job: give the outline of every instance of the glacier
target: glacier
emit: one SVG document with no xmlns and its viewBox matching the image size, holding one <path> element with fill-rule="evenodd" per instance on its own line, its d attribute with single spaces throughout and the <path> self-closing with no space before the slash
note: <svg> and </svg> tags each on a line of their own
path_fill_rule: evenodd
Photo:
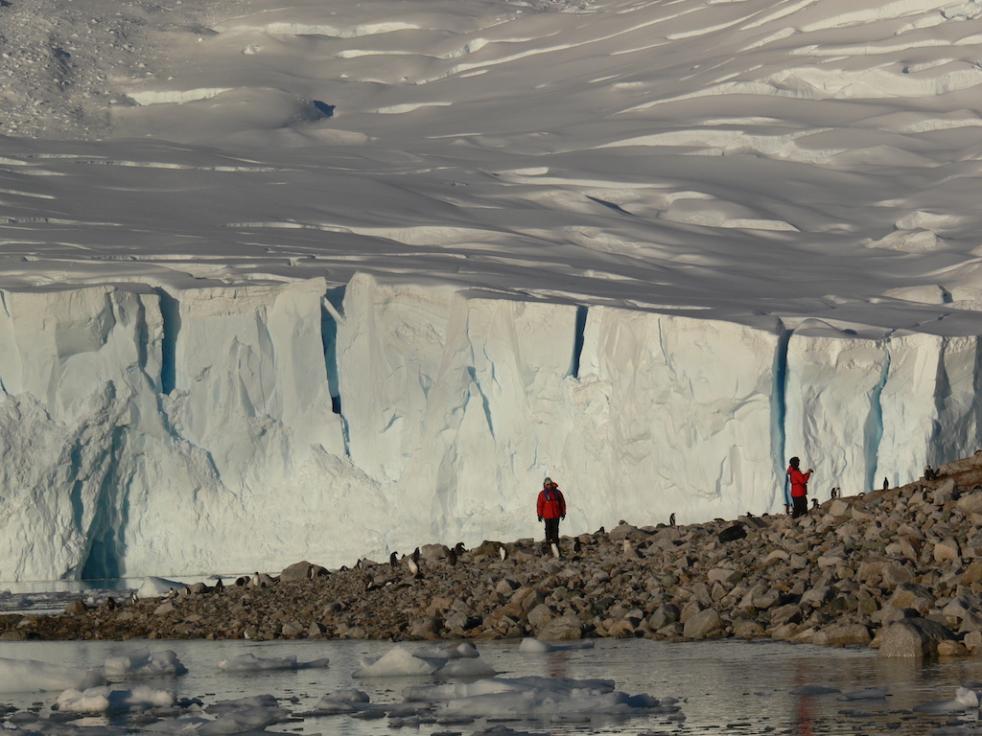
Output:
<svg viewBox="0 0 982 736">
<path fill-rule="evenodd" d="M 272 571 L 303 557 L 336 566 L 438 540 L 451 544 L 540 534 L 531 506 L 545 474 L 557 478 L 570 501 L 567 533 L 632 522 L 689 521 L 782 510 L 783 470 L 790 454 L 816 469 L 813 493 L 856 493 L 917 478 L 925 467 L 977 451 L 982 417 L 982 311 L 980 213 L 982 3 L 972 0 L 741 0 L 364 0 L 360 2 L 233 0 L 17 0 L 0 10 L 0 413 L 0 581 Z"/>
<path fill-rule="evenodd" d="M 777 320 L 768 328 L 694 317 L 487 296 L 443 285 L 397 284 L 359 273 L 340 289 L 321 280 L 172 291 L 128 286 L 0 291 L 0 484 L 7 513 L 0 522 L 0 577 L 6 579 L 102 578 L 157 573 L 184 574 L 280 567 L 305 556 L 336 565 L 433 540 L 473 542 L 538 533 L 531 502 L 544 474 L 555 475 L 566 489 L 570 510 L 565 530 L 574 533 L 616 524 L 621 517 L 657 523 L 674 511 L 680 521 L 781 510 L 784 453 L 791 447 L 816 468 L 815 491 L 822 495 L 834 484 L 854 493 L 874 487 L 882 474 L 902 483 L 918 476 L 925 463 L 974 452 L 977 442 L 979 339 L 911 333 L 870 340 L 807 321 L 791 330 Z"/>
</svg>

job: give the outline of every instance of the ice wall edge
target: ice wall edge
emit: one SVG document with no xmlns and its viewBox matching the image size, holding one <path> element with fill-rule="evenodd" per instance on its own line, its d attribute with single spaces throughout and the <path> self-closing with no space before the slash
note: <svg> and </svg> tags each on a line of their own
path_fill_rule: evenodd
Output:
<svg viewBox="0 0 982 736">
<path fill-rule="evenodd" d="M 674 512 L 680 521 L 781 510 L 785 454 L 797 454 L 817 469 L 813 491 L 822 497 L 835 484 L 849 494 L 870 489 L 883 474 L 896 484 L 916 478 L 925 462 L 941 462 L 976 450 L 981 409 L 982 349 L 976 336 L 899 335 L 880 341 L 790 329 L 778 321 L 772 329 L 609 307 L 499 299 L 463 293 L 451 287 L 385 283 L 359 273 L 347 285 L 329 288 L 323 280 L 169 291 L 113 286 L 46 291 L 0 291 L 0 502 L 8 512 L 0 521 L 0 580 L 190 574 L 275 569 L 303 557 L 334 565 L 437 539 L 448 543 L 539 534 L 530 506 L 543 475 L 555 476 L 567 491 L 571 509 L 565 530 L 574 533 L 626 519 L 655 524 Z"/>
</svg>

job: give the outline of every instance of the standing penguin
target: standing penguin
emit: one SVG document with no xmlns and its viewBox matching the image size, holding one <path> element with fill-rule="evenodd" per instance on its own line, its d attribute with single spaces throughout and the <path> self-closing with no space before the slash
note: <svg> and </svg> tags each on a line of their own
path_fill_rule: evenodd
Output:
<svg viewBox="0 0 982 736">
<path fill-rule="evenodd" d="M 676 525 L 676 515 L 673 511 L 670 515 L 669 520 L 669 526 L 671 527 L 675 527 Z"/>
<path fill-rule="evenodd" d="M 499 558 L 503 561 L 507 560 L 508 556 L 507 549 L 503 546 L 499 546 L 498 550 Z"/>
<path fill-rule="evenodd" d="M 389 563 L 391 568 L 396 568 L 398 564 L 398 555 L 397 551 L 393 551 L 390 555 L 389 559 Z"/>
<path fill-rule="evenodd" d="M 455 549 L 450 549 L 448 552 L 448 561 L 451 566 L 455 566 L 458 561 L 458 557 Z"/>
<path fill-rule="evenodd" d="M 817 509 L 819 508 L 819 504 L 817 498 L 812 498 L 812 510 Z"/>
<path fill-rule="evenodd" d="M 890 487 L 889 479 L 886 477 L 884 477 L 883 484 L 882 488 L 884 489 L 882 490 L 888 490 Z"/>
<path fill-rule="evenodd" d="M 411 558 L 414 562 L 418 564 L 420 557 L 421 553 L 420 552 L 420 548 L 417 546 L 412 553 Z"/>
</svg>

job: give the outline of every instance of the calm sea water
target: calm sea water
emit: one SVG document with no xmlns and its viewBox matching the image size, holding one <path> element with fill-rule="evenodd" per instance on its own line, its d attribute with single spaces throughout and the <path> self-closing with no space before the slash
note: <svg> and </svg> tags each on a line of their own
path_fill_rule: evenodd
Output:
<svg viewBox="0 0 982 736">
<path fill-rule="evenodd" d="M 868 650 L 837 650 L 777 643 L 717 642 L 670 644 L 639 640 L 601 640 L 594 649 L 532 655 L 519 652 L 517 642 L 478 643 L 483 658 L 504 676 L 533 675 L 569 678 L 606 678 L 615 680 L 620 691 L 682 698 L 685 721 L 678 725 L 660 717 L 633 717 L 629 719 L 595 719 L 588 723 L 517 720 L 506 724 L 509 728 L 546 734 L 640 734 L 644 733 L 707 734 L 929 734 L 982 733 L 978 711 L 960 714 L 931 714 L 914 711 L 918 706 L 953 698 L 956 687 L 982 681 L 982 660 L 964 660 L 924 665 L 882 660 Z M 403 687 L 427 681 L 416 678 L 394 678 L 358 681 L 352 678 L 362 656 L 379 656 L 393 645 L 383 642 L 323 641 L 248 643 L 250 642 L 0 642 L 0 656 L 48 661 L 80 666 L 97 666 L 108 656 L 140 649 L 174 649 L 190 671 L 186 676 L 153 681 L 152 685 L 175 690 L 179 696 L 196 697 L 208 702 L 266 693 L 285 699 L 286 708 L 298 713 L 310 709 L 324 693 L 353 686 L 366 690 L 375 702 L 401 701 Z M 271 727 L 273 731 L 358 736 L 393 734 L 474 733 L 489 725 L 484 722 L 393 730 L 386 719 L 368 720 L 337 716 L 305 719 Z M 330 669 L 232 675 L 217 669 L 217 661 L 247 652 L 262 656 L 297 654 L 302 660 L 330 657 Z M 33 703 L 51 704 L 58 693 L 0 694 L 0 703 L 26 709 Z M 889 694 L 884 700 L 848 700 L 845 694 L 871 687 L 885 687 Z M 814 685 L 842 691 L 820 695 L 806 694 Z M 132 733 L 151 728 L 134 720 Z"/>
</svg>

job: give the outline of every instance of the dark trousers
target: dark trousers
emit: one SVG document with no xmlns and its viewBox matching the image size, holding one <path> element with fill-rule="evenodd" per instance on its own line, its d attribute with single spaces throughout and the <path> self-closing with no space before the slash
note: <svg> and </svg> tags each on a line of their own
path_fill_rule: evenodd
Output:
<svg viewBox="0 0 982 736">
<path fill-rule="evenodd" d="M 559 543 L 559 526 L 560 520 L 559 518 L 549 519 L 548 518 L 544 520 L 545 526 L 545 540 L 547 544 L 553 542 Z"/>
<path fill-rule="evenodd" d="M 792 517 L 795 518 L 806 515 L 808 512 L 807 496 L 802 496 L 800 497 L 792 497 L 793 508 Z"/>
</svg>

